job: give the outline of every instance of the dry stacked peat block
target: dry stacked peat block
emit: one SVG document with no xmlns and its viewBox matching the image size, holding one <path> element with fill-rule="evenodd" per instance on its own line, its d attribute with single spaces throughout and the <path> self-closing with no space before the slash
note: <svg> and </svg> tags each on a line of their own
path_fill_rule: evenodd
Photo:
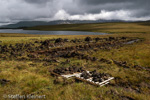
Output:
<svg viewBox="0 0 150 100">
<path fill-rule="evenodd" d="M 72 66 L 68 68 L 58 68 L 53 70 L 53 72 L 59 75 L 70 74 L 77 73 L 77 72 L 81 73 L 81 72 L 85 71 L 83 67 L 80 67 Z"/>
<path fill-rule="evenodd" d="M 73 67 L 65 68 L 58 68 L 53 70 L 52 73 L 55 73 L 55 75 L 60 76 L 67 78 L 74 77 L 79 80 L 82 81 L 83 81 L 87 82 L 91 84 L 92 82 L 92 85 L 101 86 L 102 86 L 109 83 L 110 79 L 111 80 L 115 78 L 111 77 L 111 75 L 106 73 L 98 73 L 96 70 L 92 71 L 87 71 L 81 67 L 80 68 L 75 66 L 71 66 Z"/>
<path fill-rule="evenodd" d="M 85 78 L 83 79 L 87 79 L 91 78 L 93 80 L 91 81 L 98 82 L 102 82 L 106 80 L 110 77 L 110 75 L 105 73 L 100 73 L 96 72 L 96 70 L 92 71 L 88 73 L 87 71 L 82 72 L 81 77 Z"/>
</svg>

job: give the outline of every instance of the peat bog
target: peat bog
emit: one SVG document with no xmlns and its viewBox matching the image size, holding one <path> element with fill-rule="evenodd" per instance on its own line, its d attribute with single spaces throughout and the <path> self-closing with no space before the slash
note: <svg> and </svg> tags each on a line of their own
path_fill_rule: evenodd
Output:
<svg viewBox="0 0 150 100">
<path fill-rule="evenodd" d="M 2 62 L 11 62 L 14 67 L 8 67 L 12 65 L 3 65 L 4 69 L 1 69 L 1 73 L 2 77 L 0 77 L 0 81 L 1 87 L 5 92 L 6 86 L 18 84 L 24 84 L 17 88 L 21 88 L 24 90 L 19 90 L 21 94 L 26 94 L 30 93 L 34 94 L 41 93 L 40 91 L 51 92 L 45 88 L 50 86 L 53 92 L 57 94 L 58 92 L 57 87 L 61 88 L 64 92 L 66 87 L 71 87 L 75 90 L 77 89 L 74 87 L 79 87 L 86 86 L 92 91 L 99 91 L 100 94 L 103 94 L 102 97 L 101 98 L 106 98 L 107 94 L 112 98 L 121 99 L 126 98 L 124 99 L 134 100 L 135 98 L 139 98 L 139 94 L 143 96 L 143 93 L 148 93 L 148 88 L 150 88 L 147 82 L 148 77 L 143 75 L 138 79 L 132 80 L 131 76 L 129 76 L 133 74 L 132 71 L 138 73 L 142 73 L 143 71 L 147 75 L 150 71 L 150 67 L 142 66 L 137 64 L 133 64 L 132 61 L 124 61 L 116 59 L 112 57 L 108 58 L 103 56 L 96 55 L 97 53 L 101 54 L 104 52 L 112 52 L 114 50 L 118 50 L 122 48 L 142 43 L 144 40 L 143 38 L 124 36 L 104 36 L 106 37 L 98 36 L 85 36 L 81 38 L 57 38 L 40 40 L 38 39 L 32 39 L 32 42 L 14 43 L 0 44 L 0 60 L 2 66 Z M 90 75 L 84 71 L 89 69 L 94 82 L 100 82 L 105 81 L 102 79 L 107 79 L 108 76 L 113 76 L 116 78 L 109 84 L 102 88 L 95 87 L 79 81 L 72 79 L 70 80 L 62 79 L 59 77 L 54 77 L 49 74 L 52 70 L 59 75 L 72 73 L 75 72 L 82 72 L 81 76 L 87 79 Z M 2 76 L 7 75 L 15 74 L 15 69 L 17 73 L 22 75 L 20 76 L 25 78 L 24 71 L 29 74 L 29 76 L 38 78 L 37 83 L 36 83 L 30 83 L 31 79 L 29 78 L 27 82 L 23 83 L 23 79 L 15 80 L 15 78 L 11 76 L 9 78 Z M 52 95 L 46 94 L 50 98 L 55 98 L 55 94 L 50 94 Z M 7 69 L 11 70 L 9 74 L 5 73 L 6 72 L 2 70 Z M 143 78 L 145 77 L 146 82 L 139 83 Z M 99 98 L 99 97 L 91 95 L 90 99 L 91 98 Z M 83 90 L 78 90 L 78 94 L 82 94 L 81 91 Z M 46 87 L 39 85 L 36 84 L 44 84 Z M 118 70 L 118 73 L 112 71 L 114 70 Z M 101 91 L 105 89 L 106 91 L 103 93 Z M 41 86 L 45 89 L 40 90 Z M 121 91 L 120 95 L 117 91 Z M 21 65 L 17 62 L 22 62 Z M 45 80 L 45 83 L 40 82 Z M 47 78 L 41 78 L 45 76 Z M 31 84 L 31 87 L 27 85 Z M 27 86 L 29 89 L 25 89 Z M 17 82 L 20 80 L 21 83 Z M 128 75 L 125 77 L 123 76 Z M 84 90 L 87 91 L 87 89 Z M 50 81 L 49 79 L 50 76 Z"/>
</svg>

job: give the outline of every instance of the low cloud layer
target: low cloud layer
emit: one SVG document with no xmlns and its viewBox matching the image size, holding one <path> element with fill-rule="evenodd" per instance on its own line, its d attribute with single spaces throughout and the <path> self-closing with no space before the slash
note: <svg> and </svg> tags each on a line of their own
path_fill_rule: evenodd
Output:
<svg viewBox="0 0 150 100">
<path fill-rule="evenodd" d="M 150 20 L 150 11 L 149 13 L 150 8 L 149 3 L 150 5 L 150 0 L 0 0 L 0 24 L 14 23 L 19 21 L 23 21 L 38 20 L 44 21 L 59 20 L 59 19 L 64 20 L 68 20 L 66 19 L 73 20 L 88 20 L 107 19 L 112 19 L 131 20 Z"/>
</svg>

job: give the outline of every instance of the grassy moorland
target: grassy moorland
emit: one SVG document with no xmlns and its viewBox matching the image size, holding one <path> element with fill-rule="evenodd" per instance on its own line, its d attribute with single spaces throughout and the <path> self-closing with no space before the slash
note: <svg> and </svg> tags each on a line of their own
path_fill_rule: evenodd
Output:
<svg viewBox="0 0 150 100">
<path fill-rule="evenodd" d="M 149 33 L 150 31 L 150 27 L 149 29 L 150 23 L 150 22 L 145 22 L 129 23 L 119 23 L 115 22 L 117 23 L 105 23 L 89 24 L 71 24 L 55 25 L 43 26 L 39 26 L 27 28 L 24 29 L 31 30 L 52 30 L 50 31 L 54 30 L 59 31 L 57 30 L 73 31 L 86 31 L 99 32 L 114 33 Z"/>
<path fill-rule="evenodd" d="M 5 100 L 2 95 L 16 94 L 25 95 L 29 94 L 38 95 L 46 95 L 46 100 L 148 100 L 150 97 L 150 47 L 150 32 L 149 25 L 142 23 L 105 23 L 101 24 L 92 24 L 70 25 L 46 26 L 34 27 L 28 29 L 49 30 L 69 30 L 92 31 L 113 33 L 115 34 L 101 35 L 90 35 L 92 41 L 85 41 L 86 35 L 79 36 L 79 35 L 39 35 L 13 34 L 0 34 L 0 45 L 4 48 L 0 50 L 0 99 Z M 71 66 L 77 66 L 84 67 L 85 69 L 90 71 L 95 70 L 102 73 L 107 73 L 116 78 L 112 82 L 105 86 L 101 87 L 97 87 L 81 82 L 75 82 L 69 83 L 51 76 L 49 70 L 62 67 L 69 67 Z M 83 54 L 89 57 L 95 57 L 98 59 L 93 61 L 93 60 L 75 56 L 70 57 L 66 58 L 58 55 L 66 52 L 71 55 L 71 52 L 74 52 L 78 54 Z M 80 45 L 84 45 L 87 44 L 93 47 L 91 48 L 82 48 L 82 50 L 74 48 L 74 46 Z M 133 39 L 141 39 L 137 42 L 132 44 L 120 44 Z M 50 51 L 53 49 L 55 52 L 56 57 L 46 52 L 46 51 Z M 66 41 L 61 41 L 58 43 L 54 42 L 59 38 L 64 39 L 69 39 Z M 95 44 L 104 44 L 101 48 L 96 47 Z M 69 47 L 73 46 L 71 50 L 66 50 L 65 48 Z M 94 41 L 97 37 L 101 39 L 98 41 Z M 125 40 L 122 40 L 122 36 L 126 38 Z M 3 82 L 2 79 L 8 80 Z M 54 80 L 59 82 L 55 83 L 54 84 Z M 111 40 L 110 37 L 115 37 Z M 106 45 L 108 43 L 111 45 Z"/>
</svg>

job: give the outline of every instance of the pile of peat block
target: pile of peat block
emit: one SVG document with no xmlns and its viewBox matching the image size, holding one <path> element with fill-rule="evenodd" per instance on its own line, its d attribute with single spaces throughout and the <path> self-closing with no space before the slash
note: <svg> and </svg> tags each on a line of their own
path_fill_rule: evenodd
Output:
<svg viewBox="0 0 150 100">
<path fill-rule="evenodd" d="M 80 73 L 85 71 L 86 70 L 82 67 L 70 66 L 72 67 L 66 68 L 58 68 L 53 70 L 53 72 L 59 75 L 72 74 L 78 72 Z"/>
<path fill-rule="evenodd" d="M 96 72 L 96 70 L 92 71 L 88 73 L 87 71 L 82 72 L 81 77 L 85 78 L 83 79 L 87 79 L 91 78 L 93 80 L 91 81 L 98 82 L 102 82 L 108 79 L 108 77 L 109 79 L 111 75 L 110 75 L 106 73 L 100 73 Z"/>
<path fill-rule="evenodd" d="M 58 68 L 53 70 L 53 72 L 59 75 L 64 75 L 77 73 L 81 73 L 80 77 L 86 79 L 91 79 L 91 81 L 96 82 L 102 82 L 110 78 L 112 76 L 106 73 L 98 73 L 96 70 L 92 71 L 88 72 L 90 71 L 86 71 L 83 67 L 80 67 L 72 66 L 68 68 Z"/>
</svg>

